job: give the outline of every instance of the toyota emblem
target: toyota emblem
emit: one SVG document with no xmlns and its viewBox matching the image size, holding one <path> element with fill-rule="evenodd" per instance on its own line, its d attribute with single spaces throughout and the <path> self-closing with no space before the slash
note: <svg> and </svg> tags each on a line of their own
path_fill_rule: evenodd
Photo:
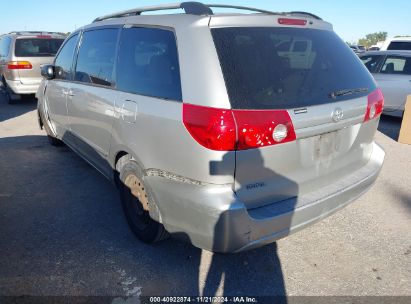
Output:
<svg viewBox="0 0 411 304">
<path fill-rule="evenodd" d="M 333 111 L 332 116 L 332 118 L 334 122 L 338 122 L 342 120 L 344 116 L 343 110 L 341 108 L 337 108 Z"/>
</svg>

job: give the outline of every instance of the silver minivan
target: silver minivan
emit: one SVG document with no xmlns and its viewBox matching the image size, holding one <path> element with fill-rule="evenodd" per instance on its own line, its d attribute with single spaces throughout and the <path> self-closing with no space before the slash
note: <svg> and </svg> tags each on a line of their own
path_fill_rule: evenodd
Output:
<svg viewBox="0 0 411 304">
<path fill-rule="evenodd" d="M 379 174 L 386 153 L 373 141 L 385 101 L 371 75 L 354 53 L 333 31 L 331 25 L 314 15 L 302 12 L 278 13 L 249 8 L 188 2 L 179 4 L 135 9 L 98 18 L 92 23 L 71 34 L 59 51 L 53 65 L 44 66 L 42 72 L 45 79 L 37 92 L 39 121 L 53 145 L 66 144 L 117 185 L 127 220 L 131 228 L 140 240 L 150 243 L 170 235 L 188 240 L 195 246 L 217 252 L 238 252 L 271 243 L 321 219 L 344 207 L 369 189 Z M 227 13 L 214 15 L 213 7 L 248 9 L 252 14 Z M 164 9 L 182 9 L 184 14 L 152 15 L 143 12 Z"/>
<path fill-rule="evenodd" d="M 44 32 L 27 31 L 23 32 L 13 32 L 0 36 L 0 81 L 5 89 L 7 102 L 11 103 L 23 96 L 32 95 L 36 93 L 42 79 L 40 72 L 41 65 L 52 63 L 55 55 L 64 41 L 65 36 L 59 33 L 49 32 Z"/>
</svg>

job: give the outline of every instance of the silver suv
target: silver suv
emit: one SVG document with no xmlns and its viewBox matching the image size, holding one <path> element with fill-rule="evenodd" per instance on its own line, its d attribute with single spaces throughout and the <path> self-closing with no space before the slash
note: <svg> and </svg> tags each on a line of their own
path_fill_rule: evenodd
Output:
<svg viewBox="0 0 411 304">
<path fill-rule="evenodd" d="M 170 234 L 191 241 L 195 246 L 218 252 L 237 252 L 267 244 L 305 227 L 342 208 L 368 190 L 379 174 L 386 153 L 373 141 L 385 101 L 369 72 L 347 45 L 333 32 L 330 24 L 311 14 L 302 12 L 276 13 L 249 8 L 254 14 L 213 14 L 212 7 L 234 7 L 189 2 L 180 4 L 136 9 L 102 17 L 71 34 L 58 53 L 53 65 L 45 66 L 42 72 L 45 78 L 37 94 L 39 119 L 53 145 L 65 143 L 118 186 L 127 220 L 134 233 L 144 242 L 154 242 Z M 146 11 L 182 8 L 186 14 L 142 15 Z"/>
<path fill-rule="evenodd" d="M 64 40 L 64 36 L 58 33 L 46 32 L 11 32 L 11 33 L 0 36 L 0 81 L 5 89 L 6 93 L 6 97 L 9 103 L 19 99 L 19 95 L 25 96 L 36 93 L 42 79 L 40 72 L 40 66 L 44 64 L 49 64 L 53 62 L 54 57 Z"/>
</svg>

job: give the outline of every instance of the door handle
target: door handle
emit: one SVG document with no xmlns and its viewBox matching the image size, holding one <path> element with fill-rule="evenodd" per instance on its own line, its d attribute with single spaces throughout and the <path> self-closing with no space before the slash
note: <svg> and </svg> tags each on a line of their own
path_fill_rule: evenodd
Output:
<svg viewBox="0 0 411 304">
<path fill-rule="evenodd" d="M 126 99 L 122 104 L 122 106 L 120 112 L 121 113 L 120 115 L 121 119 L 127 123 L 135 123 L 137 119 L 138 111 L 138 106 L 136 101 Z"/>
<path fill-rule="evenodd" d="M 69 90 L 64 90 L 63 88 L 62 93 L 64 95 L 73 97 L 71 96 L 75 96 L 75 95 L 71 89 Z"/>
</svg>

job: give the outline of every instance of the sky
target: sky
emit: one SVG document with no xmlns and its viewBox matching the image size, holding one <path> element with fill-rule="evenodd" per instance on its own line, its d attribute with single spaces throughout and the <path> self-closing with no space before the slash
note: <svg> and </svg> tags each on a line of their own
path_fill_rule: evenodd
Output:
<svg viewBox="0 0 411 304">
<path fill-rule="evenodd" d="M 411 0 L 379 0 L 346 0 L 342 1 L 334 0 L 258 0 L 254 1 L 236 0 L 209 0 L 204 3 L 220 3 L 236 5 L 250 6 L 275 11 L 305 11 L 313 13 L 333 24 L 335 32 L 344 40 L 350 42 L 355 42 L 367 34 L 382 31 L 388 32 L 388 37 L 400 35 L 411 35 Z M 175 2 L 180 0 L 157 0 L 153 1 L 139 0 L 23 0 L 16 1 L 9 0 L 2 0 L 2 14 L 0 14 L 0 34 L 12 31 L 31 30 L 70 32 L 91 22 L 96 17 L 123 10 L 148 5 Z"/>
</svg>

